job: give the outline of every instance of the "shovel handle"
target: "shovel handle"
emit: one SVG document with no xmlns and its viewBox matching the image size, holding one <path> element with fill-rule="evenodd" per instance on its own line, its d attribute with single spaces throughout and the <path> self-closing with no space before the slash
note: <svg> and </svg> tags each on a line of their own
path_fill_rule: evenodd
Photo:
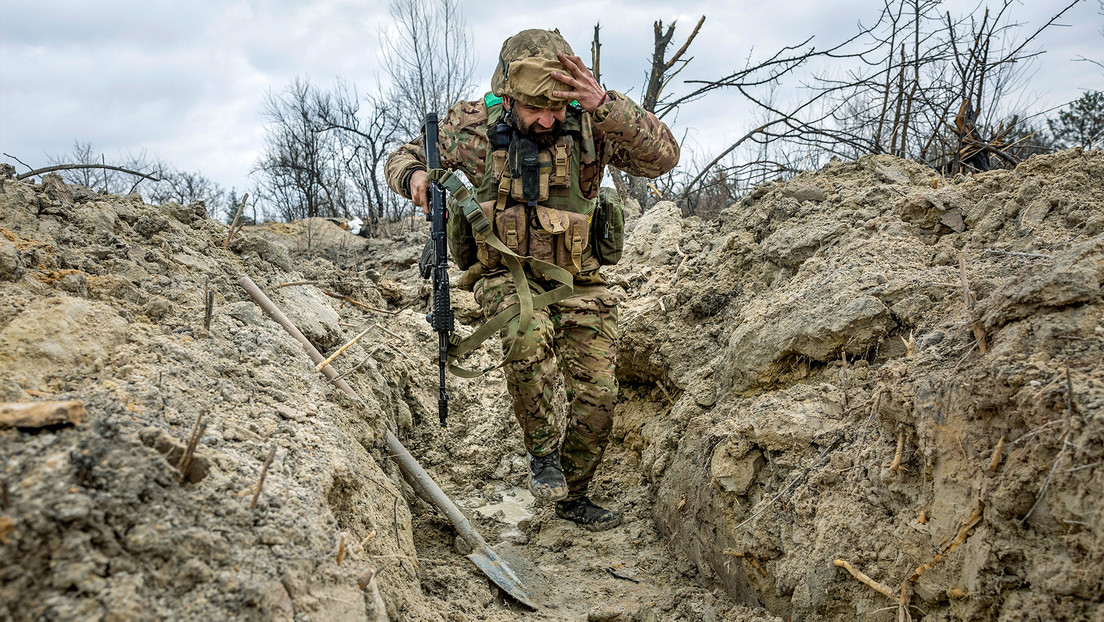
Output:
<svg viewBox="0 0 1104 622">
<path fill-rule="evenodd" d="M 474 550 L 481 551 L 488 549 L 488 544 L 471 524 L 469 520 L 447 496 L 407 450 L 390 431 L 386 431 L 386 440 L 390 456 L 396 462 L 419 497 L 432 504 L 446 516 L 461 535 Z"/>
<path fill-rule="evenodd" d="M 398 465 L 419 495 L 438 509 L 451 521 L 460 534 L 474 550 L 483 550 L 489 548 L 486 542 L 456 505 L 451 501 L 395 436 L 388 430 L 385 434 L 385 440 L 391 457 Z M 317 365 L 325 359 L 322 355 L 290 320 L 259 288 L 248 276 L 241 276 L 239 283 L 268 315 L 296 339 Z M 338 374 L 331 366 L 327 365 L 321 370 L 332 383 L 359 404 L 364 404 L 355 390 L 342 379 L 335 379 Z"/>
</svg>

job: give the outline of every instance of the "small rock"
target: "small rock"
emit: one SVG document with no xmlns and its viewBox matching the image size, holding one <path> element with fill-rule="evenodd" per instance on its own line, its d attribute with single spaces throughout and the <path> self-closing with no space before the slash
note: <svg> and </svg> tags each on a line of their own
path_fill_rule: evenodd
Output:
<svg viewBox="0 0 1104 622">
<path fill-rule="evenodd" d="M 944 334 L 938 330 L 933 332 L 924 334 L 919 341 L 920 350 L 924 350 L 941 342 L 944 338 Z"/>
<path fill-rule="evenodd" d="M 80 272 L 69 272 L 53 283 L 54 287 L 81 297 L 87 298 L 89 294 L 89 283 L 86 275 Z"/>
<path fill-rule="evenodd" d="M 954 231 L 958 233 L 965 231 L 966 227 L 961 211 L 956 209 L 947 212 L 943 215 L 940 222 Z"/>
<path fill-rule="evenodd" d="M 827 193 L 821 187 L 811 184 L 805 185 L 792 185 L 783 190 L 783 195 L 793 198 L 800 201 L 823 202 L 827 197 Z"/>
<path fill-rule="evenodd" d="M 54 508 L 54 517 L 61 521 L 65 522 L 83 519 L 89 516 L 91 508 L 91 500 L 88 496 L 80 494 L 67 494 L 58 500 Z"/>
<path fill-rule="evenodd" d="M 78 425 L 85 421 L 87 413 L 82 401 L 77 400 L 67 401 L 34 402 L 24 403 L 0 403 L 0 427 L 39 428 L 55 425 L 73 424 Z"/>
<path fill-rule="evenodd" d="M 587 622 L 615 622 L 630 619 L 626 611 L 620 607 L 610 606 L 602 606 L 589 612 L 587 616 Z"/>
<path fill-rule="evenodd" d="M 174 304 L 162 296 L 152 296 L 150 300 L 141 309 L 142 314 L 154 321 L 160 320 L 170 314 L 174 308 Z"/>
<path fill-rule="evenodd" d="M 22 277 L 25 271 L 24 267 L 20 259 L 18 250 L 15 244 L 5 237 L 0 236 L 0 279 L 5 280 L 15 281 Z"/>
</svg>

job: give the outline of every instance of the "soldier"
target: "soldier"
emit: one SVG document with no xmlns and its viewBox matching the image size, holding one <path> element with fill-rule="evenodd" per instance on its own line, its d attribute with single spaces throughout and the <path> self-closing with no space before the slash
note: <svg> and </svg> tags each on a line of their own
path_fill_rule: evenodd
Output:
<svg viewBox="0 0 1104 622">
<path fill-rule="evenodd" d="M 493 229 L 493 241 L 474 233 L 465 218 L 451 210 L 448 224 L 450 255 L 466 273 L 460 284 L 470 286 L 488 321 L 533 292 L 547 292 L 565 284 L 565 273 L 570 296 L 533 310 L 529 317 L 515 316 L 501 332 L 508 388 L 529 455 L 530 489 L 538 499 L 556 502 L 556 515 L 595 532 L 619 525 L 619 515 L 592 502 L 586 493 L 608 441 L 616 398 L 617 302 L 598 270 L 602 263 L 614 263 L 601 255 L 593 231 L 601 181 L 608 164 L 635 176 L 655 177 L 671 170 L 679 160 L 679 147 L 668 126 L 621 93 L 604 90 L 557 30 L 524 30 L 504 42 L 492 78 L 492 90 L 482 100 L 459 102 L 450 109 L 439 133 L 442 168 L 463 171 Z M 421 137 L 401 146 L 386 161 L 388 186 L 428 212 L 428 184 Z M 557 371 L 563 375 L 569 405 L 562 444 L 552 402 Z M 520 258 L 526 282 L 520 292 L 507 267 Z"/>
</svg>

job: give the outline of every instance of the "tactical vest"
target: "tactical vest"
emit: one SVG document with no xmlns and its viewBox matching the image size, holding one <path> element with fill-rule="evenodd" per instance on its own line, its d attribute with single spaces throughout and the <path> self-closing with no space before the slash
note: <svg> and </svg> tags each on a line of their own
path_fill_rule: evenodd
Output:
<svg viewBox="0 0 1104 622">
<path fill-rule="evenodd" d="M 521 256 L 529 256 L 560 266 L 575 275 L 597 271 L 599 264 L 591 245 L 591 222 L 596 200 L 586 198 L 580 189 L 579 174 L 583 149 L 593 153 L 596 145 L 583 137 L 580 108 L 568 106 L 560 138 L 550 148 L 523 150 L 516 132 L 509 132 L 509 139 L 490 136 L 484 179 L 474 193 L 486 218 L 493 224 L 494 233 L 511 251 Z M 490 246 L 475 232 L 476 258 L 487 269 L 499 268 L 502 261 L 501 254 Z M 488 112 L 488 127 L 492 131 L 504 119 L 505 112 L 500 99 L 489 96 L 485 101 Z M 526 168 L 534 172 L 526 175 Z"/>
<path fill-rule="evenodd" d="M 582 108 L 568 106 L 561 137 L 550 148 L 522 147 L 515 133 L 501 122 L 505 114 L 500 100 L 490 95 L 486 96 L 488 145 L 483 178 L 473 193 L 453 174 L 445 175 L 441 182 L 449 191 L 448 241 L 453 258 L 466 272 L 460 286 L 469 290 L 475 279 L 496 270 L 508 271 L 516 286 L 517 302 L 496 314 L 472 334 L 449 347 L 450 368 L 455 375 L 472 378 L 515 359 L 522 340 L 516 339 L 498 366 L 476 371 L 462 369 L 454 363 L 495 333 L 508 327 L 514 335 L 527 331 L 533 311 L 580 293 L 579 286 L 604 283 L 598 272 L 599 266 L 617 263 L 622 251 L 624 225 L 622 207 L 614 189 L 602 188 L 597 200 L 587 199 L 581 191 L 579 176 L 583 159 L 598 159 L 592 134 L 584 132 Z M 534 293 L 527 274 L 547 281 Z"/>
</svg>

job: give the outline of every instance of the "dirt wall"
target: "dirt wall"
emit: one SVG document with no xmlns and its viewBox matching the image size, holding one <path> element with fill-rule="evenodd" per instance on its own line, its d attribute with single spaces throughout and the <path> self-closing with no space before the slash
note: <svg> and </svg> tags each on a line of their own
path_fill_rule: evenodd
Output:
<svg viewBox="0 0 1104 622">
<path fill-rule="evenodd" d="M 276 285 L 303 280 L 291 267 L 289 249 L 252 232 L 238 237 L 224 250 L 228 227 L 208 218 L 202 204 L 151 206 L 137 198 L 100 195 L 47 177 L 41 185 L 4 179 L 0 188 L 0 402 L 80 399 L 88 413 L 87 425 L 0 429 L 3 494 L 0 522 L 0 619 L 365 619 L 375 602 L 356 585 L 361 572 L 389 565 L 376 581 L 390 612 L 416 620 L 431 615 L 419 588 L 410 509 L 377 448 L 384 421 L 398 429 L 411 424 L 405 391 L 410 364 L 394 353 L 355 347 L 350 354 L 369 359 L 357 371 L 369 409 L 358 409 L 323 380 L 295 342 L 264 315 L 236 283 L 240 274 L 250 274 L 317 345 L 326 350 L 345 341 L 338 313 L 318 288 Z M 202 425 L 191 469 L 182 477 L 177 467 L 197 423 Z M 355 287 L 361 299 L 383 301 L 368 278 Z M 254 491 L 269 452 L 274 451 L 261 493 Z M 205 328 L 205 292 L 213 293 L 213 314 Z"/>
<path fill-rule="evenodd" d="M 622 272 L 645 293 L 625 305 L 621 378 L 661 389 L 641 393 L 645 402 L 620 422 L 620 435 L 639 453 L 657 498 L 657 520 L 680 552 L 729 587 L 739 566 L 771 612 L 793 619 L 895 619 L 901 606 L 915 619 L 954 620 L 1100 619 L 1104 614 L 1104 443 L 1104 302 L 1104 153 L 1073 151 L 1033 159 L 1014 169 L 946 180 L 920 165 L 887 157 L 869 157 L 760 187 L 712 223 L 680 219 L 672 205 L 654 207 L 639 220 L 631 238 L 636 257 L 667 255 L 644 273 Z M 846 561 L 892 592 L 882 595 L 833 562 Z"/>
</svg>

